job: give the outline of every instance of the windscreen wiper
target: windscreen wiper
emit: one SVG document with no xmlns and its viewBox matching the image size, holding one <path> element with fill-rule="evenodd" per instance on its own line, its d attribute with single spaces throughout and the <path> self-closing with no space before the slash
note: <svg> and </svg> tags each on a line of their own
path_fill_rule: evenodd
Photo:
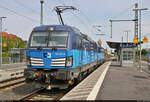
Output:
<svg viewBox="0 0 150 102">
<path fill-rule="evenodd" d="M 52 50 L 57 50 L 56 46 L 52 46 Z"/>
<path fill-rule="evenodd" d="M 36 48 L 38 49 L 36 50 L 42 50 L 42 47 L 40 46 Z"/>
</svg>

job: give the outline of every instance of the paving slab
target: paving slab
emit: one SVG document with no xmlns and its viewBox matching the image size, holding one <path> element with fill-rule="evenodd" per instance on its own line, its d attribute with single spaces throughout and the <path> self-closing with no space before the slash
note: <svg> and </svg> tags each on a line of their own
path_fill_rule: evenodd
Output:
<svg viewBox="0 0 150 102">
<path fill-rule="evenodd" d="M 27 68 L 26 64 L 24 63 L 16 63 L 14 64 L 6 64 L 2 65 L 2 67 L 0 69 L 0 82 L 12 79 L 13 78 L 15 78 L 22 77 L 24 73 L 24 69 Z"/>
<path fill-rule="evenodd" d="M 150 100 L 150 75 L 144 71 L 140 72 L 140 71 L 137 65 L 136 65 L 132 67 L 121 67 L 117 61 L 113 61 L 111 65 L 110 66 L 103 83 L 101 89 L 100 89 L 96 98 L 96 100 Z M 143 70 L 147 70 L 147 65 L 141 64 L 146 67 L 142 67 Z"/>
<path fill-rule="evenodd" d="M 95 99 L 99 88 L 103 81 L 107 71 L 111 62 L 109 61 L 105 63 L 98 68 L 93 72 L 86 78 L 75 87 L 63 97 L 59 100 L 93 100 Z"/>
</svg>

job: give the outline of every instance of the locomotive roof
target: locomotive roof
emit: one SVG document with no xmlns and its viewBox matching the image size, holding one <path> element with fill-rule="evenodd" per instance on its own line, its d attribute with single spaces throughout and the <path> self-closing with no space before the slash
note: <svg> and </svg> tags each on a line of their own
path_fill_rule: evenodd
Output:
<svg viewBox="0 0 150 102">
<path fill-rule="evenodd" d="M 91 42 L 96 44 L 97 43 L 88 36 L 88 35 L 81 33 L 82 36 L 87 40 Z"/>
<path fill-rule="evenodd" d="M 64 25 L 41 25 L 43 26 L 38 26 L 33 29 L 33 31 L 46 30 L 50 30 L 51 27 L 54 27 L 55 30 L 67 30 L 71 29 L 75 31 L 80 32 L 80 30 L 72 26 Z"/>
<path fill-rule="evenodd" d="M 82 34 L 80 35 L 85 38 L 87 40 L 93 43 L 97 43 L 95 41 L 91 39 L 88 35 L 81 33 L 79 29 L 75 27 L 66 25 L 41 25 L 43 26 L 38 26 L 33 29 L 33 31 L 39 31 L 50 30 L 51 27 L 54 27 L 55 30 L 70 30 L 70 29 L 78 33 L 78 34 Z"/>
</svg>

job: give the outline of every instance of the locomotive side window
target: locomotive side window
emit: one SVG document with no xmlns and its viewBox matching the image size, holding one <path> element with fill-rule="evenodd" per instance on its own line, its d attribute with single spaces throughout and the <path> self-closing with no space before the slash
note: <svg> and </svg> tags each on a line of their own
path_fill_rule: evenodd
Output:
<svg viewBox="0 0 150 102">
<path fill-rule="evenodd" d="M 73 41 L 73 45 L 72 48 L 75 49 L 80 49 L 80 45 L 81 41 L 80 36 L 78 36 L 77 33 L 74 37 Z"/>
<path fill-rule="evenodd" d="M 83 49 L 82 43 L 82 39 L 79 39 L 79 49 L 83 50 L 81 49 Z"/>
<path fill-rule="evenodd" d="M 33 32 L 32 34 L 31 41 L 30 47 L 31 45 L 31 47 L 34 46 L 43 46 L 41 47 L 47 46 L 47 44 L 48 32 Z"/>
</svg>

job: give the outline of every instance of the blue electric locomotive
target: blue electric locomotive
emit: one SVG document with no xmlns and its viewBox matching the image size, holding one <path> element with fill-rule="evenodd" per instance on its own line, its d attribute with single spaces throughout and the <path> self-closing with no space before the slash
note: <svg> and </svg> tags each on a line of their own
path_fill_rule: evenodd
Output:
<svg viewBox="0 0 150 102">
<path fill-rule="evenodd" d="M 52 88 L 57 87 L 61 89 L 66 88 L 73 83 L 78 80 L 81 80 L 84 75 L 85 74 L 90 72 L 96 68 L 96 66 L 103 62 L 104 56 L 104 51 L 102 47 L 100 46 L 86 35 L 82 34 L 77 28 L 69 26 L 63 25 L 42 25 L 44 26 L 35 27 L 32 32 L 29 39 L 27 49 L 27 69 L 25 69 L 24 74 L 26 81 L 36 81 L 39 83 L 43 83 L 41 84 L 50 86 Z"/>
</svg>

